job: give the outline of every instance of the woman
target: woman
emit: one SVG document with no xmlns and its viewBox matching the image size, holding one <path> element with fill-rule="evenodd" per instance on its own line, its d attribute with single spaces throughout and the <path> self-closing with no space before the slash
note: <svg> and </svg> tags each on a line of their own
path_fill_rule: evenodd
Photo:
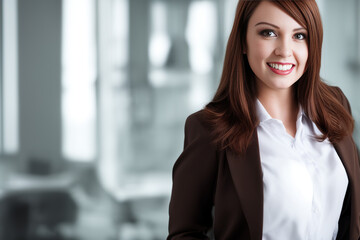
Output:
<svg viewBox="0 0 360 240">
<path fill-rule="evenodd" d="M 242 1 L 238 4 L 233 28 L 228 42 L 221 81 L 214 98 L 204 109 L 188 117 L 185 126 L 185 147 L 173 168 L 173 187 L 169 211 L 170 215 L 168 239 L 208 239 L 212 235 L 215 239 L 268 240 L 304 240 L 337 239 L 358 240 L 360 235 L 360 170 L 357 149 L 351 136 L 354 126 L 348 101 L 339 88 L 328 86 L 319 78 L 322 40 L 322 24 L 315 0 Z"/>
</svg>

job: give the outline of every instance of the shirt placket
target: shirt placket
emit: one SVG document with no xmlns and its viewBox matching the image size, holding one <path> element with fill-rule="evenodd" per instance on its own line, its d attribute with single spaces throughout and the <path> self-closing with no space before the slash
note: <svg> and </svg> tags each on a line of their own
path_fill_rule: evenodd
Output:
<svg viewBox="0 0 360 240">
<path fill-rule="evenodd" d="M 306 240 L 318 240 L 317 233 L 317 229 L 318 229 L 321 216 L 321 206 L 319 203 L 319 195 L 320 189 L 318 189 L 319 184 L 318 179 L 319 174 L 322 174 L 318 170 L 316 159 L 314 159 L 304 150 L 305 148 L 300 140 L 300 136 L 293 141 L 292 147 L 299 157 L 299 160 L 303 162 L 308 170 L 312 180 L 313 190 L 313 196 L 311 210 L 309 214 L 308 229 L 307 227 Z"/>
</svg>

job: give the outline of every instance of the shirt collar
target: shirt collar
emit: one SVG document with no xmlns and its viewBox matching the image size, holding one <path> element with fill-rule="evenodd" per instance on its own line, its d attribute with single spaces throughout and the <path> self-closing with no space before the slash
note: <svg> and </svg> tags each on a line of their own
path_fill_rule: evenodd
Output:
<svg viewBox="0 0 360 240">
<path fill-rule="evenodd" d="M 262 104 L 259 100 L 260 99 L 256 99 L 256 108 L 257 116 L 260 122 L 261 123 L 266 121 L 272 119 L 272 118 L 266 110 Z"/>
<path fill-rule="evenodd" d="M 273 119 L 262 104 L 259 100 L 260 99 L 256 99 L 256 108 L 257 116 L 260 122 L 261 123 L 271 119 Z M 300 104 L 298 115 L 297 116 L 297 120 L 299 120 L 305 113 L 303 108 Z"/>
</svg>

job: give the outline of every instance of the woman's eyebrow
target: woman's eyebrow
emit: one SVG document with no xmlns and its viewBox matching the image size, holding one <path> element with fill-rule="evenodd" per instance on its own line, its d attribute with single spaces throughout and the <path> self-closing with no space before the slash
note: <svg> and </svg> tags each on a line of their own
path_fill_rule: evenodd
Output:
<svg viewBox="0 0 360 240">
<path fill-rule="evenodd" d="M 269 25 L 277 29 L 281 28 L 273 24 L 265 22 L 260 22 L 258 23 L 254 26 L 263 25 L 261 24 Z M 306 30 L 306 28 L 301 27 L 299 28 L 293 29 L 293 31 Z"/>
</svg>

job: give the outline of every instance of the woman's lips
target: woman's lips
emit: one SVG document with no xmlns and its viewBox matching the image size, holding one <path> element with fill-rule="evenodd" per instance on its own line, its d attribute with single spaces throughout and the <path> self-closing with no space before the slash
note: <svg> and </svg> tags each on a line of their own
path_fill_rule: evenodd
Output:
<svg viewBox="0 0 360 240">
<path fill-rule="evenodd" d="M 275 73 L 281 75 L 286 75 L 290 74 L 293 70 L 295 66 L 294 64 L 288 63 L 267 63 L 268 67 Z"/>
</svg>

